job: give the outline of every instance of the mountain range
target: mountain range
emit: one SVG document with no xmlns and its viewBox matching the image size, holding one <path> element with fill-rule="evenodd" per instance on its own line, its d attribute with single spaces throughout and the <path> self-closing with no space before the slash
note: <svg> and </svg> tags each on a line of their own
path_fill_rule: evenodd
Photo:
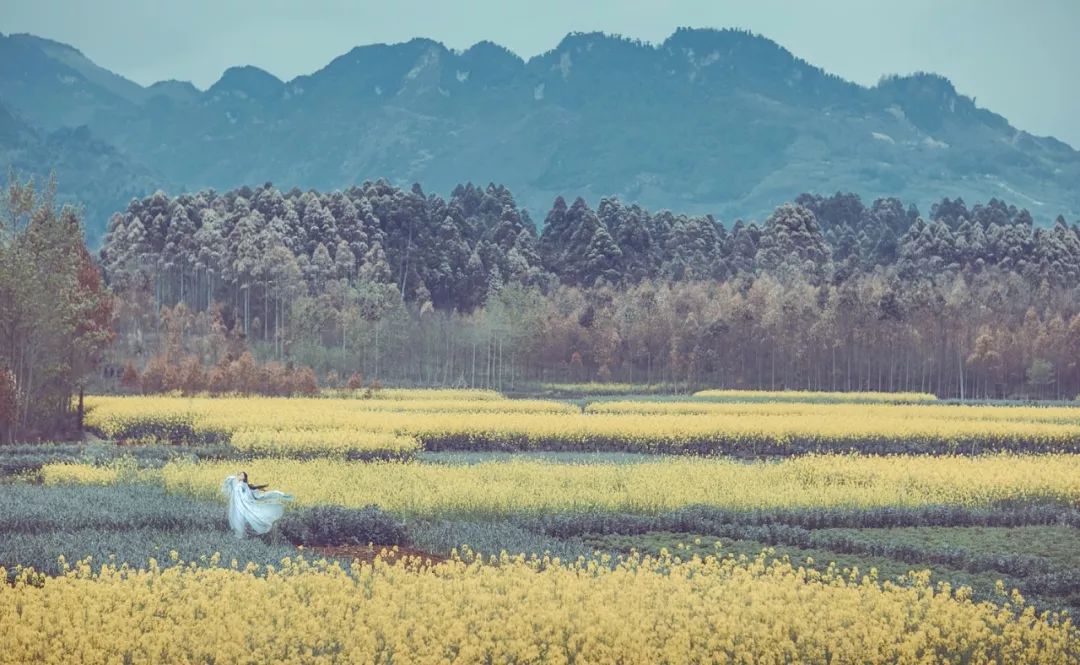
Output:
<svg viewBox="0 0 1080 665">
<path fill-rule="evenodd" d="M 930 73 L 887 77 L 869 88 L 824 72 L 766 38 L 737 30 L 681 29 L 657 45 L 599 33 L 572 33 L 549 52 L 525 60 L 495 43 L 481 42 L 460 53 L 428 39 L 356 47 L 315 72 L 286 81 L 252 65 L 229 68 L 207 91 L 181 81 L 164 81 L 145 87 L 97 65 L 72 46 L 30 35 L 0 35 L 0 163 L 30 173 L 56 172 L 62 197 L 86 205 L 88 236 L 100 239 L 110 213 L 123 209 L 131 196 L 272 182 L 280 188 L 338 188 L 381 177 L 401 186 L 418 182 L 431 191 L 449 191 L 456 183 L 496 181 L 510 188 L 519 202 L 542 219 L 556 195 L 596 198 L 610 194 L 654 208 L 755 220 L 802 192 L 854 191 L 866 198 L 896 196 L 925 208 L 942 197 L 1003 198 L 1030 210 L 1038 222 L 1080 215 L 1080 152 L 1057 139 L 1032 136 L 958 92 L 947 79 Z"/>
</svg>

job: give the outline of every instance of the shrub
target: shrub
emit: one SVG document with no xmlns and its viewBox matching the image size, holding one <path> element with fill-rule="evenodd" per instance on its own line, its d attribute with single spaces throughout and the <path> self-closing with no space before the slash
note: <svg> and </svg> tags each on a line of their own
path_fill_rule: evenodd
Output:
<svg viewBox="0 0 1080 665">
<path fill-rule="evenodd" d="M 208 378 L 208 388 L 211 393 L 220 394 L 228 392 L 231 388 L 232 384 L 232 380 L 230 372 L 230 364 L 228 360 L 223 358 L 210 370 Z"/>
<path fill-rule="evenodd" d="M 184 395 L 192 395 L 200 392 L 206 390 L 207 378 L 206 373 L 202 366 L 201 360 L 196 356 L 188 356 L 182 363 L 178 371 L 180 388 Z"/>
<path fill-rule="evenodd" d="M 292 391 L 294 394 L 311 396 L 319 394 L 319 387 L 317 377 L 314 371 L 309 367 L 303 367 L 294 370 L 291 377 Z"/>
<path fill-rule="evenodd" d="M 139 373 L 132 362 L 128 361 L 124 366 L 120 380 L 121 387 L 128 390 L 138 390 L 140 382 Z"/>
<path fill-rule="evenodd" d="M 225 357 L 207 371 L 198 356 L 188 356 L 178 365 L 170 362 L 166 356 L 155 356 L 148 361 L 141 378 L 133 365 L 129 361 L 119 382 L 122 387 L 131 389 L 141 385 L 143 393 L 149 394 L 179 391 L 188 396 L 205 391 L 218 395 L 232 393 L 247 395 L 289 396 L 294 394 L 315 395 L 319 393 L 319 383 L 314 371 L 307 367 L 290 369 L 278 361 L 271 361 L 260 367 L 250 353 L 246 352 L 233 361 Z"/>
<path fill-rule="evenodd" d="M 397 545 L 406 543 L 406 535 L 404 525 L 376 506 L 370 505 L 360 509 L 350 509 L 337 506 L 320 506 L 287 513 L 278 524 L 281 532 L 291 543 L 309 546 L 366 545 L 370 543 L 382 545 Z"/>
<path fill-rule="evenodd" d="M 289 395 L 292 391 L 289 373 L 285 365 L 276 361 L 271 361 L 264 366 L 263 377 L 263 394 L 275 396 L 284 396 Z"/>
<path fill-rule="evenodd" d="M 250 352 L 246 352 L 230 364 L 230 372 L 233 383 L 231 389 L 236 392 L 247 395 L 259 393 L 261 381 L 260 372 Z"/>
<path fill-rule="evenodd" d="M 346 388 L 349 390 L 358 390 L 362 388 L 364 383 L 363 377 L 360 372 L 354 372 L 347 380 Z"/>
<path fill-rule="evenodd" d="M 178 387 L 178 369 L 168 362 L 167 358 L 163 356 L 155 356 L 148 361 L 141 377 L 141 385 L 144 393 L 158 393 L 171 391 Z"/>
</svg>

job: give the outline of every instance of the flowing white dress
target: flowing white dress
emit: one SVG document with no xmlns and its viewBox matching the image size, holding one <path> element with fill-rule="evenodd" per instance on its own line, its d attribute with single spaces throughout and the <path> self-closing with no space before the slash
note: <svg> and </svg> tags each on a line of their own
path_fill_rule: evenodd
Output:
<svg viewBox="0 0 1080 665">
<path fill-rule="evenodd" d="M 223 483 L 222 491 L 228 498 L 228 509 L 227 513 L 229 525 L 237 538 L 244 538 L 247 527 L 257 534 L 265 534 L 270 530 L 274 522 L 283 515 L 285 503 L 293 500 L 291 495 L 278 491 L 269 491 L 253 490 L 236 476 L 228 476 Z"/>
</svg>

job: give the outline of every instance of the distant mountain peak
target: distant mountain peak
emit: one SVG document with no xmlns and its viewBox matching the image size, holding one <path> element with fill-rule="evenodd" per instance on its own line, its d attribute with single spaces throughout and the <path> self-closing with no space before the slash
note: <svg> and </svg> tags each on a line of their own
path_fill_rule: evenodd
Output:
<svg viewBox="0 0 1080 665">
<path fill-rule="evenodd" d="M 77 48 L 69 44 L 42 37 L 27 33 L 13 33 L 7 37 L 14 41 L 33 45 L 39 47 L 43 47 L 62 50 L 70 52 L 79 56 L 85 57 L 83 53 Z M 0 38 L 4 37 L 0 32 Z"/>
<path fill-rule="evenodd" d="M 188 81 L 180 81 L 172 79 L 153 83 L 147 89 L 148 104 L 154 100 L 166 99 L 183 104 L 192 103 L 199 98 L 201 91 Z"/>
<path fill-rule="evenodd" d="M 495 67 L 500 66 L 523 67 L 526 61 L 509 49 L 491 41 L 484 40 L 474 44 L 464 51 L 459 56 L 463 61 L 483 63 Z"/>
<path fill-rule="evenodd" d="M 585 54 L 622 53 L 633 51 L 654 51 L 655 47 L 647 42 L 615 34 L 594 31 L 590 32 L 569 32 L 550 53 L 560 54 L 569 53 Z"/>
<path fill-rule="evenodd" d="M 477 57 L 485 56 L 500 57 L 509 57 L 522 62 L 522 58 L 507 48 L 490 40 L 480 40 L 461 53 L 464 55 L 469 55 Z"/>
<path fill-rule="evenodd" d="M 881 89 L 896 88 L 908 91 L 919 90 L 925 94 L 936 95 L 943 99 L 947 100 L 961 96 L 949 79 L 939 74 L 921 71 L 905 75 L 894 74 L 882 77 L 876 86 Z"/>
<path fill-rule="evenodd" d="M 250 65 L 229 67 L 218 81 L 208 89 L 207 94 L 211 95 L 228 94 L 239 95 L 257 99 L 268 99 L 282 95 L 285 83 L 272 74 L 258 67 Z"/>
<path fill-rule="evenodd" d="M 447 47 L 442 42 L 426 37 L 414 37 L 403 43 L 405 46 L 409 47 L 427 49 L 434 49 L 440 51 L 448 51 Z"/>
<path fill-rule="evenodd" d="M 138 103 L 145 99 L 145 89 L 136 83 L 98 65 L 88 58 L 78 49 L 70 45 L 52 40 L 24 33 L 11 35 L 7 40 L 27 52 L 35 53 L 47 61 L 51 61 L 54 73 L 63 82 L 69 85 L 79 82 L 71 79 L 81 78 L 90 84 L 108 93 L 133 103 Z M 40 59 L 39 66 L 44 66 Z"/>
<path fill-rule="evenodd" d="M 1010 129 L 1005 119 L 989 111 L 977 108 L 974 99 L 959 93 L 950 80 L 941 75 L 924 72 L 918 72 L 908 75 L 895 75 L 883 77 L 872 91 L 903 110 L 907 117 L 924 130 L 938 130 L 947 122 L 961 122 L 965 119 L 972 119 L 1004 131 Z"/>
</svg>

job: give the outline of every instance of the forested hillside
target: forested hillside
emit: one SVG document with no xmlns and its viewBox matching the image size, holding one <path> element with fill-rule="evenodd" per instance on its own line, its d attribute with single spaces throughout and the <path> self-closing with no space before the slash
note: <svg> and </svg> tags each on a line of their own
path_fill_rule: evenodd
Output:
<svg viewBox="0 0 1080 665">
<path fill-rule="evenodd" d="M 132 187 L 143 196 L 158 188 L 193 191 L 272 181 L 282 186 L 331 190 L 382 176 L 400 187 L 419 181 L 435 191 L 448 191 L 458 182 L 500 180 L 539 221 L 557 194 L 594 201 L 611 193 L 653 208 L 760 220 L 801 192 L 857 191 L 868 197 L 898 196 L 925 209 L 943 197 L 983 200 L 1002 196 L 1029 208 L 1038 223 L 1049 226 L 1057 214 L 1080 215 L 1080 152 L 1053 138 L 1032 136 L 958 91 L 946 78 L 927 73 L 887 77 L 867 88 L 823 71 L 765 37 L 738 30 L 680 29 L 661 43 L 650 44 L 601 33 L 570 33 L 549 51 L 526 60 L 489 41 L 458 52 L 430 39 L 357 46 L 317 71 L 286 81 L 254 66 L 232 66 L 206 91 L 175 80 L 144 87 L 100 67 L 73 47 L 30 35 L 0 36 L 0 100 L 43 136 L 84 127 L 81 136 L 109 144 L 113 172 L 108 180 L 61 175 L 62 195 L 93 203 L 87 222 L 92 241 L 102 237 L 109 212 L 127 205 Z M 80 142 L 58 141 L 18 162 L 26 169 L 44 176 L 53 165 L 79 162 Z M 0 154 L 10 149 L 0 130 Z"/>
<path fill-rule="evenodd" d="M 143 198 L 113 217 L 101 256 L 108 281 L 121 297 L 116 363 L 167 355 L 174 364 L 192 356 L 208 366 L 249 346 L 262 358 L 297 362 L 343 378 L 355 372 L 383 380 L 512 388 L 523 382 L 550 379 L 615 380 L 777 388 L 924 390 L 947 396 L 1074 396 L 1080 388 L 1080 303 L 1080 228 L 1060 218 L 1051 229 L 1035 226 L 1028 211 L 995 200 L 969 207 L 961 200 L 941 200 L 922 217 L 916 207 L 891 197 L 866 204 L 854 194 L 804 195 L 777 208 L 762 224 L 735 221 L 729 229 L 711 217 L 650 211 L 609 197 L 596 202 L 555 200 L 540 231 L 505 186 L 457 186 L 447 198 L 378 181 L 331 193 L 280 191 L 272 186 Z"/>
<path fill-rule="evenodd" d="M 71 203 L 84 211 L 83 217 L 93 225 L 88 235 L 96 243 L 100 238 L 103 222 L 133 197 L 145 195 L 166 184 L 158 174 L 133 162 L 129 157 L 93 135 L 86 127 L 60 128 L 48 133 L 38 129 L 5 107 L 0 93 L 0 167 L 6 177 L 9 170 L 35 178 L 40 185 L 54 176 L 60 187 L 56 193 L 59 203 Z"/>
</svg>

